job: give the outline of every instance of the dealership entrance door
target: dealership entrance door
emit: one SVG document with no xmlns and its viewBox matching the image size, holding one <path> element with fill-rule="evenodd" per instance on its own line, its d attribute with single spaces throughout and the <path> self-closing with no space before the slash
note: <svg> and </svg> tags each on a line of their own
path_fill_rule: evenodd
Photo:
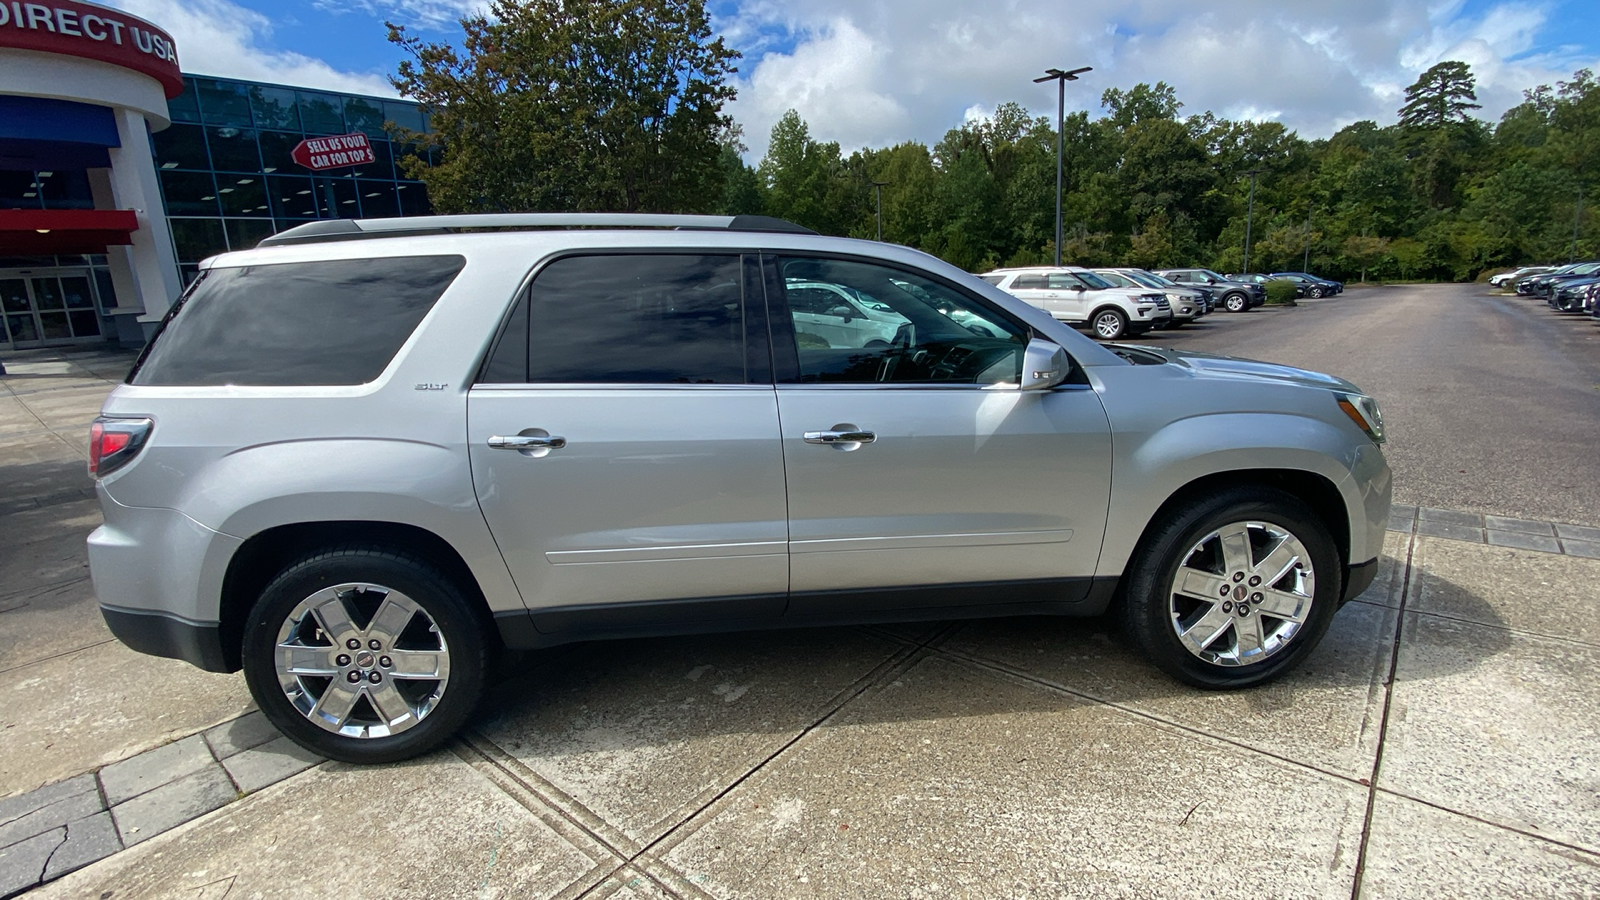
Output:
<svg viewBox="0 0 1600 900">
<path fill-rule="evenodd" d="M 83 267 L 0 269 L 0 349 L 21 349 L 103 342 L 101 324 L 95 294 L 95 280 L 90 269 Z"/>
</svg>

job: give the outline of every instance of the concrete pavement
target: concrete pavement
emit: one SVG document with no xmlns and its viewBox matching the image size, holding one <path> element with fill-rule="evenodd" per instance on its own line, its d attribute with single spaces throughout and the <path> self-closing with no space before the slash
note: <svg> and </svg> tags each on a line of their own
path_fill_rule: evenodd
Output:
<svg viewBox="0 0 1600 900">
<path fill-rule="evenodd" d="M 1300 671 L 1276 684 L 1247 692 L 1199 693 L 1166 680 L 1097 622 L 1026 619 L 614 642 L 556 650 L 495 690 L 467 734 L 444 751 L 403 765 L 361 768 L 314 761 L 275 737 L 251 706 L 241 680 L 127 652 L 100 625 L 83 567 L 82 539 L 98 520 L 83 471 L 82 435 L 123 360 L 12 354 L 0 384 L 0 437 L 28 453 L 0 452 L 0 594 L 0 896 L 51 879 L 29 897 L 322 897 L 338 889 L 387 897 L 1309 896 L 1592 896 L 1600 892 L 1600 665 L 1600 561 L 1577 554 L 1587 537 L 1563 523 L 1451 517 L 1451 510 L 1398 511 L 1375 585 L 1339 614 L 1322 646 Z M 1525 548 L 1517 535 L 1554 541 Z"/>
</svg>

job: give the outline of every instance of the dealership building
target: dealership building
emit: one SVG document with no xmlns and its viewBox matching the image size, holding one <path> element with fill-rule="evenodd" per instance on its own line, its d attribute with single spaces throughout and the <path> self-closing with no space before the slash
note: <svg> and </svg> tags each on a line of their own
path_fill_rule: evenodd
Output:
<svg viewBox="0 0 1600 900">
<path fill-rule="evenodd" d="M 422 110 L 407 101 L 183 74 L 174 40 L 157 25 L 111 8 L 70 0 L 36 3 L 0 0 L 0 351 L 50 346 L 142 343 L 207 255 L 252 247 L 265 236 L 314 219 L 414 215 L 430 211 L 423 185 L 397 171 L 395 160 L 414 150 L 391 140 L 386 122 L 415 132 L 428 130 Z M 348 152 L 310 153 L 331 146 Z"/>
</svg>

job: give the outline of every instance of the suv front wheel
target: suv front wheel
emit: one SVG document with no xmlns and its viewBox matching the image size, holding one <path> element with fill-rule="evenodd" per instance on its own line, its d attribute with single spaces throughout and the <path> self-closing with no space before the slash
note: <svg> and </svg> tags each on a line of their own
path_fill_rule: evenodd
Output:
<svg viewBox="0 0 1600 900">
<path fill-rule="evenodd" d="M 1113 340 L 1118 339 L 1126 335 L 1128 331 L 1128 318 L 1121 310 L 1114 308 L 1103 308 L 1095 313 L 1091 321 L 1096 336 L 1103 340 Z"/>
<path fill-rule="evenodd" d="M 1230 293 L 1224 299 L 1224 307 L 1230 312 L 1236 313 L 1243 312 L 1249 309 L 1250 303 L 1249 298 L 1245 295 L 1241 293 Z"/>
<path fill-rule="evenodd" d="M 353 546 L 318 553 L 287 566 L 262 592 L 247 621 L 242 649 L 245 677 L 257 705 L 280 730 L 305 748 L 329 758 L 356 763 L 390 762 L 422 754 L 444 742 L 463 724 L 481 697 L 488 665 L 489 641 L 482 621 L 451 579 L 423 560 L 380 547 Z"/>
<path fill-rule="evenodd" d="M 1307 506 L 1292 496 L 1269 488 L 1237 488 L 1194 500 L 1173 511 L 1146 536 L 1130 567 L 1123 613 L 1128 633 L 1160 668 L 1179 680 L 1203 688 L 1220 689 L 1250 686 L 1279 677 L 1299 664 L 1314 649 L 1335 613 L 1342 588 L 1338 552 L 1325 526 Z"/>
</svg>

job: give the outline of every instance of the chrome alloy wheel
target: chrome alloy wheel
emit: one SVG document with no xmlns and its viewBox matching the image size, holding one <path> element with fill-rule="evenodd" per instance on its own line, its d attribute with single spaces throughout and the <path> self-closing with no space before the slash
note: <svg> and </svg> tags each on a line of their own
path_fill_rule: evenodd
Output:
<svg viewBox="0 0 1600 900">
<path fill-rule="evenodd" d="M 1120 336 L 1124 329 L 1121 315 L 1113 311 L 1107 311 L 1097 316 L 1094 323 L 1094 329 L 1099 336 L 1105 339 L 1114 339 Z"/>
<path fill-rule="evenodd" d="M 306 718 L 328 732 L 355 738 L 381 738 L 407 731 L 429 715 L 443 698 L 450 676 L 449 649 L 435 621 L 419 604 L 397 590 L 370 583 L 345 583 L 320 590 L 298 603 L 279 629 L 274 656 L 277 680 L 289 702 Z"/>
<path fill-rule="evenodd" d="M 1296 536 L 1277 525 L 1249 520 L 1228 524 L 1206 535 L 1184 555 L 1169 590 L 1170 620 L 1180 642 L 1191 654 L 1209 664 L 1226 667 L 1244 666 L 1262 662 L 1288 647 L 1308 619 L 1315 592 L 1315 574 L 1310 553 Z"/>
</svg>

